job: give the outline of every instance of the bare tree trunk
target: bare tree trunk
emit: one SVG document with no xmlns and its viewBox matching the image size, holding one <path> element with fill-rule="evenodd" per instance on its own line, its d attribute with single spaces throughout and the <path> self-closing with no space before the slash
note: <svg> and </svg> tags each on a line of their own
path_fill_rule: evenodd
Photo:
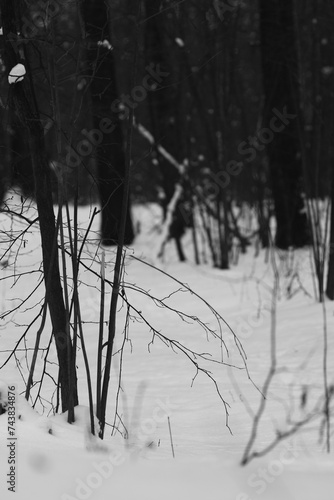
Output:
<svg viewBox="0 0 334 500">
<path fill-rule="evenodd" d="M 55 339 L 59 364 L 59 379 L 61 387 L 62 411 L 69 411 L 70 420 L 74 419 L 73 407 L 78 403 L 76 374 L 71 371 L 72 348 L 71 339 L 66 327 L 66 316 L 60 277 L 58 261 L 57 234 L 53 209 L 50 177 L 45 149 L 43 129 L 37 108 L 29 65 L 29 61 L 25 60 L 27 74 L 23 82 L 16 83 L 11 86 L 9 93 L 9 105 L 17 115 L 27 131 L 35 184 L 35 192 L 40 226 L 46 298 L 50 313 L 53 331 Z M 17 56 L 19 49 L 16 39 L 21 23 L 21 1 L 0 0 L 3 25 L 4 38 L 6 42 L 5 49 L 6 64 L 8 69 L 12 68 L 19 62 Z M 22 51 L 27 56 L 27 43 Z"/>
<path fill-rule="evenodd" d="M 124 187 L 120 209 L 120 217 L 118 231 L 118 242 L 114 272 L 109 318 L 108 333 L 108 337 L 102 387 L 98 388 L 98 392 L 101 398 L 99 407 L 97 407 L 97 417 L 100 423 L 99 437 L 103 439 L 105 430 L 108 395 L 111 367 L 116 331 L 117 306 L 121 288 L 123 257 L 123 252 L 127 234 L 128 213 L 130 186 L 130 170 L 132 158 L 133 129 L 134 121 L 134 108 L 132 108 L 127 119 L 126 150 L 126 155 L 124 159 L 124 179 L 123 177 Z M 138 0 L 138 8 L 137 15 L 135 19 L 134 29 L 136 30 L 133 66 L 132 85 L 136 86 L 136 78 L 138 58 L 138 28 L 141 11 L 141 0 Z"/>
<path fill-rule="evenodd" d="M 334 165 L 332 165 L 332 169 L 331 192 L 331 209 L 330 234 L 329 255 L 328 270 L 327 274 L 326 293 L 327 297 L 331 300 L 334 300 Z"/>
<path fill-rule="evenodd" d="M 296 68 L 297 58 L 294 29 L 293 4 L 292 0 L 283 1 L 279 0 L 260 0 L 263 78 L 265 98 L 264 126 L 272 130 L 269 124 L 273 124 L 278 129 L 273 131 L 274 137 L 267 145 L 267 151 L 270 165 L 272 193 L 275 205 L 275 211 L 277 226 L 275 243 L 279 248 L 286 249 L 290 246 L 301 247 L 311 243 L 307 219 L 301 194 L 302 188 L 302 167 L 297 118 L 299 111 L 299 93 Z M 288 116 L 279 126 L 274 114 L 275 110 L 282 115 Z M 276 122 L 272 122 L 273 117 Z"/>
<path fill-rule="evenodd" d="M 89 41 L 87 53 L 91 79 L 90 83 L 94 126 L 97 133 L 95 138 L 91 137 L 92 142 L 96 141 L 96 157 L 98 173 L 98 184 L 102 209 L 102 226 L 101 231 L 102 243 L 106 245 L 115 245 L 119 243 L 119 229 L 124 191 L 125 163 L 124 145 L 121 125 L 116 107 L 117 95 L 113 51 L 110 40 L 109 9 L 106 0 L 83 0 L 83 11 L 86 31 L 89 37 Z M 131 244 L 134 238 L 132 222 L 128 203 L 125 236 L 124 244 Z"/>
</svg>

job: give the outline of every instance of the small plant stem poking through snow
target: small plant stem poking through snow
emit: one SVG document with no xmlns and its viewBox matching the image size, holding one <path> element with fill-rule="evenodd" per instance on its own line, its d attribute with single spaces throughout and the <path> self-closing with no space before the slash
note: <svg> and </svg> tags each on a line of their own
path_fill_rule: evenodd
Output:
<svg viewBox="0 0 334 500">
<path fill-rule="evenodd" d="M 174 449 L 172 433 L 171 428 L 170 420 L 169 416 L 167 417 L 168 421 L 169 434 L 170 436 L 171 446 L 173 458 L 175 458 L 175 454 Z"/>
</svg>

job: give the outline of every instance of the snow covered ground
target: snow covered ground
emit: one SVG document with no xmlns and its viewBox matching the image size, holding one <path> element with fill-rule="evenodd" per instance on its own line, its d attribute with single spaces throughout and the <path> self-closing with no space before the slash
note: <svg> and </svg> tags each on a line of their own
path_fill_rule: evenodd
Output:
<svg viewBox="0 0 334 500">
<path fill-rule="evenodd" d="M 1 499 L 68 500 L 78 499 L 153 500 L 219 500 L 331 500 L 334 492 L 333 454 L 326 454 L 323 414 L 316 415 L 305 425 L 266 454 L 242 468 L 240 462 L 251 431 L 253 419 L 261 400 L 260 393 L 270 366 L 271 303 L 274 279 L 272 257 L 267 260 L 264 252 L 255 257 L 253 248 L 240 257 L 239 264 L 228 271 L 222 271 L 206 266 L 196 267 L 192 262 L 192 249 L 186 238 L 186 251 L 190 261 L 184 264 L 177 262 L 173 244 L 168 244 L 163 262 L 155 260 L 160 235 L 152 227 L 152 219 L 158 215 L 155 207 L 135 207 L 135 216 L 142 226 L 134 247 L 127 252 L 124 289 L 128 300 L 158 332 L 198 353 L 208 353 L 215 362 L 197 358 L 198 363 L 217 381 L 217 388 L 205 372 L 199 372 L 183 352 L 171 349 L 156 336 L 152 345 L 152 330 L 132 310 L 123 359 L 118 411 L 127 430 L 127 436 L 118 418 L 115 422 L 119 430 L 111 436 L 112 427 L 107 427 L 105 440 L 101 442 L 89 434 L 87 385 L 81 350 L 78 355 L 79 399 L 76 424 L 67 425 L 65 415 L 53 415 L 51 402 L 55 404 L 54 382 L 55 366 L 48 364 L 48 374 L 43 383 L 43 397 L 33 410 L 23 397 L 31 352 L 23 349 L 33 347 L 40 317 L 20 344 L 16 356 L 2 366 L 27 326 L 40 311 L 43 295 L 43 283 L 29 296 L 41 279 L 39 237 L 37 230 L 30 230 L 20 238 L 2 260 L 0 298 L 2 319 L 0 326 L 0 392 L 5 399 L 10 386 L 16 386 L 16 460 L 15 494 L 8 490 L 9 458 L 13 442 L 8 434 L 8 413 L 0 415 L 0 483 Z M 264 412 L 260 422 L 254 448 L 259 452 L 275 440 L 278 432 L 283 433 L 312 413 L 320 412 L 323 402 L 323 334 L 325 317 L 328 333 L 328 383 L 334 385 L 333 304 L 327 301 L 324 308 L 316 302 L 310 252 L 304 250 L 289 256 L 276 253 L 275 260 L 279 274 L 279 289 L 277 307 L 277 372 L 271 383 Z M 87 269 L 82 271 L 80 289 L 85 337 L 93 378 L 95 383 L 99 304 L 99 279 Z M 229 351 L 228 357 L 220 339 L 209 334 L 193 319 L 180 317 L 173 309 L 195 316 L 219 334 L 216 318 L 204 302 L 178 282 L 186 284 L 216 309 L 239 337 L 247 356 L 247 370 L 227 325 L 222 324 L 222 337 Z M 113 425 L 116 396 L 120 372 L 120 354 L 114 356 L 107 421 Z M 101 253 L 91 241 L 84 251 L 84 264 L 99 273 Z M 1 216 L 1 230 L 21 231 L 27 222 Z M 126 309 L 124 304 L 119 313 L 117 347 L 121 347 Z M 112 279 L 114 250 L 106 249 L 106 277 Z M 87 208 L 80 211 L 82 232 L 91 213 Z M 8 247 L 5 232 L 1 232 L 0 254 Z M 50 329 L 48 324 L 43 334 L 43 347 L 48 344 Z M 148 266 L 145 262 L 156 265 L 179 282 Z M 36 382 L 43 367 L 42 354 L 37 363 Z M 7 311 L 20 304 L 26 298 L 22 308 L 6 316 Z M 159 307 L 158 299 L 164 299 L 170 309 Z M 50 361 L 56 360 L 55 350 L 51 346 Z M 34 218 L 34 207 L 24 215 Z M 37 394 L 37 385 L 32 392 L 33 402 Z M 155 300 L 144 294 L 145 289 Z M 223 355 L 224 364 L 218 363 Z"/>
</svg>

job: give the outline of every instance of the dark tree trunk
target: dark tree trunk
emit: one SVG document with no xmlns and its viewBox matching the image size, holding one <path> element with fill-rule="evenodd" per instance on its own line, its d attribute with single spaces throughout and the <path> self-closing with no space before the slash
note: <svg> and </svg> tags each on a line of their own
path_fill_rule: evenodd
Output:
<svg viewBox="0 0 334 500">
<path fill-rule="evenodd" d="M 16 120 L 12 120 L 12 132 L 10 137 L 11 143 L 11 185 L 19 187 L 25 196 L 33 196 L 34 190 L 34 182 L 32 162 L 28 142 L 29 142 L 27 130 Z"/>
<path fill-rule="evenodd" d="M 10 166 L 9 143 L 9 135 L 8 130 L 5 124 L 8 123 L 8 113 L 4 109 L 0 108 L 0 209 L 4 200 L 5 194 L 8 187 L 10 183 Z"/>
<path fill-rule="evenodd" d="M 334 169 L 333 146 L 333 125 L 334 103 L 333 76 L 332 78 L 323 80 L 322 84 L 323 108 L 321 116 L 322 120 L 322 127 L 320 133 L 324 139 L 324 143 L 320 143 L 321 153 L 325 153 L 329 160 L 331 167 L 331 208 L 330 231 L 330 240 L 328 260 L 327 280 L 326 287 L 326 295 L 330 300 L 334 300 Z M 318 64 L 324 67 L 331 67 L 332 63 L 333 55 L 334 37 L 332 27 L 334 19 L 334 8 L 332 4 L 327 4 L 326 9 L 327 17 L 323 16 L 321 19 L 323 30 L 326 34 L 327 44 L 321 43 L 322 56 Z M 324 9 L 325 1 L 320 3 Z M 324 179 L 320 178 L 320 182 Z"/>
<path fill-rule="evenodd" d="M 326 291 L 327 296 L 330 300 L 334 300 L 334 165 L 332 165 L 332 169 L 331 192 L 331 218 L 330 225 L 331 223 L 330 235 L 329 256 L 327 276 Z"/>
<path fill-rule="evenodd" d="M 90 140 L 95 147 L 98 176 L 98 183 L 102 212 L 101 236 L 103 245 L 117 245 L 119 238 L 119 225 L 121 217 L 125 163 L 124 145 L 121 125 L 116 107 L 117 95 L 114 64 L 113 50 L 98 43 L 105 40 L 110 42 L 109 15 L 109 9 L 105 0 L 83 0 L 83 10 L 86 29 L 88 37 L 88 48 L 87 52 L 91 78 L 90 83 L 94 126 L 96 133 L 91 135 Z M 133 227 L 130 212 L 128 208 L 125 237 L 125 244 L 131 244 L 134 238 Z M 106 118 L 109 122 L 104 121 Z"/>
<path fill-rule="evenodd" d="M 301 194 L 302 188 L 302 170 L 301 153 L 299 144 L 298 123 L 299 103 L 297 73 L 297 58 L 295 44 L 293 0 L 260 0 L 263 77 L 265 99 L 264 126 L 272 129 L 273 137 L 266 147 L 270 165 L 272 194 L 274 199 L 277 227 L 275 243 L 279 248 L 286 249 L 291 246 L 300 247 L 310 243 L 310 236 L 307 219 Z M 287 118 L 280 120 L 275 117 L 276 110 L 283 115 L 288 113 Z"/>
<path fill-rule="evenodd" d="M 78 404 L 76 373 L 72 373 L 72 346 L 66 323 L 66 316 L 60 277 L 58 261 L 57 234 L 53 209 L 50 177 L 44 142 L 44 133 L 35 100 L 34 90 L 30 84 L 31 78 L 29 71 L 28 61 L 26 61 L 27 69 L 27 75 L 24 81 L 12 85 L 9 92 L 9 106 L 16 114 L 24 127 L 28 138 L 34 177 L 35 189 L 41 236 L 44 276 L 46 291 L 46 299 L 49 309 L 57 350 L 59 365 L 59 379 L 61 387 L 62 410 L 71 412 L 74 418 L 73 407 Z M 5 51 L 5 61 L 8 69 L 12 68 L 19 62 L 17 57 L 18 47 L 15 37 L 20 27 L 20 1 L 14 3 L 10 0 L 0 0 L 0 5 L 3 23 L 4 38 L 6 42 Z M 27 44 L 24 49 L 25 55 L 28 49 Z"/>
</svg>

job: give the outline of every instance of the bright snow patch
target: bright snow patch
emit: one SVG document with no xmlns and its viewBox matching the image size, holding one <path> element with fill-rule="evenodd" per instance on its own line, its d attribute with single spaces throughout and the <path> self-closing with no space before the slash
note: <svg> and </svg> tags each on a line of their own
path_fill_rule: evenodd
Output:
<svg viewBox="0 0 334 500">
<path fill-rule="evenodd" d="M 98 46 L 101 46 L 108 49 L 109 50 L 113 50 L 113 47 L 107 39 L 102 40 L 104 41 L 98 41 Z"/>
<path fill-rule="evenodd" d="M 26 75 L 26 70 L 24 65 L 20 63 L 18 64 L 12 68 L 8 76 L 8 80 L 9 84 L 14 84 L 23 80 L 25 73 Z"/>
<path fill-rule="evenodd" d="M 7 396 L 7 391 L 8 387 L 6 386 L 4 382 L 0 381 L 0 414 L 1 414 L 7 410 L 4 409 L 6 409 L 8 401 Z"/>
</svg>

